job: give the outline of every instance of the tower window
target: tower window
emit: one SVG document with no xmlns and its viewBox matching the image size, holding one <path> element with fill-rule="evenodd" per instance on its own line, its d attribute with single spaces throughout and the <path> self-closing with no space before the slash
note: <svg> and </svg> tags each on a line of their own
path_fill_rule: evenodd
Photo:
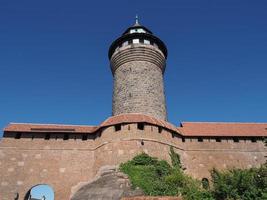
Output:
<svg viewBox="0 0 267 200">
<path fill-rule="evenodd" d="M 198 142 L 203 142 L 203 138 L 198 138 Z"/>
<path fill-rule="evenodd" d="M 131 28 L 130 33 L 134 33 L 138 30 L 136 29 L 132 29 Z"/>
<path fill-rule="evenodd" d="M 185 142 L 185 138 L 182 138 L 182 142 Z"/>
<path fill-rule="evenodd" d="M 162 127 L 158 127 L 158 132 L 161 133 L 162 131 Z"/>
<path fill-rule="evenodd" d="M 126 41 L 121 45 L 123 46 L 127 46 L 128 45 L 128 41 Z"/>
<path fill-rule="evenodd" d="M 114 127 L 116 132 L 121 130 L 121 124 L 116 124 Z"/>
<path fill-rule="evenodd" d="M 140 130 L 144 130 L 144 123 L 137 123 L 137 128 Z"/>
<path fill-rule="evenodd" d="M 135 30 L 139 33 L 146 33 L 145 30 L 140 28 L 141 29 L 137 29 Z"/>
<path fill-rule="evenodd" d="M 139 43 L 139 39 L 133 39 L 133 44 L 138 44 Z"/>
<path fill-rule="evenodd" d="M 144 44 L 150 44 L 150 41 L 148 40 L 144 40 Z"/>
<path fill-rule="evenodd" d="M 221 142 L 221 138 L 216 138 L 216 142 Z"/>
</svg>

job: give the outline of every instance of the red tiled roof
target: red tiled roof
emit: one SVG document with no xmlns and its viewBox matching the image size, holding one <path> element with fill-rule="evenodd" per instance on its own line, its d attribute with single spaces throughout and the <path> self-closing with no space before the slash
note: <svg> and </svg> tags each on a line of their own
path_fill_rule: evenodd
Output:
<svg viewBox="0 0 267 200">
<path fill-rule="evenodd" d="M 250 137 L 255 136 L 262 137 L 267 137 L 267 123 L 247 123 L 207 122 L 185 122 L 181 123 L 181 127 L 177 127 L 163 120 L 158 120 L 153 117 L 141 114 L 133 114 L 123 114 L 115 116 L 110 117 L 103 122 L 98 126 L 74 125 L 47 124 L 38 124 L 16 123 L 11 123 L 6 127 L 4 128 L 4 132 L 52 132 L 75 133 L 93 133 L 103 127 L 111 126 L 116 124 L 129 123 L 133 123 L 142 122 L 162 127 L 170 130 L 179 134 L 183 136 L 189 136 L 193 137 L 202 136 L 210 136 L 214 137 L 218 136 L 231 137 L 229 136 Z"/>
<path fill-rule="evenodd" d="M 52 124 L 40 124 L 22 123 L 11 123 L 6 127 L 4 128 L 4 132 L 72 132 L 83 133 L 94 132 L 97 127 L 95 126 L 88 126 L 76 125 L 72 125 Z"/>
<path fill-rule="evenodd" d="M 103 122 L 98 126 L 75 125 L 71 125 L 51 124 L 42 124 L 20 123 L 11 123 L 6 127 L 4 128 L 4 132 L 60 132 L 81 133 L 92 133 L 103 127 L 106 127 L 111 126 L 116 124 L 127 123 L 132 123 L 143 122 L 151 124 L 160 126 L 176 132 L 177 132 L 177 130 L 175 126 L 165 121 L 156 119 L 152 117 L 146 115 L 140 114 L 121 114 L 123 115 L 119 115 L 110 117 Z"/>
<path fill-rule="evenodd" d="M 231 136 L 247 137 L 252 136 L 262 136 L 266 137 L 267 135 L 267 123 L 238 123 L 218 122 L 182 122 L 180 127 L 178 129 L 181 133 L 182 135 L 187 136 L 226 136 L 224 137 Z"/>
<path fill-rule="evenodd" d="M 159 120 L 153 117 L 147 115 L 131 113 L 132 114 L 123 114 L 115 116 L 113 116 L 104 121 L 100 126 L 102 127 L 109 126 L 122 123 L 132 123 L 143 122 L 154 125 L 160 126 L 173 131 L 177 132 L 177 128 L 173 125 L 163 120 Z"/>
</svg>

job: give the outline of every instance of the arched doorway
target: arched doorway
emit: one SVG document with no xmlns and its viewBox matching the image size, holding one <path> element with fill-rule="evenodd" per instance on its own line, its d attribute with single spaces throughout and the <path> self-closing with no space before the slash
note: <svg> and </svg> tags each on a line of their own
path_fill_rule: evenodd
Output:
<svg viewBox="0 0 267 200">
<path fill-rule="evenodd" d="M 26 194 L 23 200 L 54 200 L 54 192 L 52 187 L 46 184 L 40 184 L 33 186 Z"/>
</svg>

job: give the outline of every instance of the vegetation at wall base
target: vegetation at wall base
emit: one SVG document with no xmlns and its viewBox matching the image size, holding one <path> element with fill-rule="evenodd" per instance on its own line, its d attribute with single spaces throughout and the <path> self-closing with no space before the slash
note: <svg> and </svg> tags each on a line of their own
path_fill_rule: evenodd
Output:
<svg viewBox="0 0 267 200">
<path fill-rule="evenodd" d="M 129 161 L 120 165 L 120 170 L 128 175 L 134 188 L 138 187 L 142 189 L 145 194 L 149 196 L 181 196 L 185 200 L 267 200 L 267 168 L 265 164 L 259 168 L 254 168 L 242 170 L 240 169 L 234 169 L 221 172 L 215 169 L 211 171 L 212 182 L 211 186 L 206 178 L 201 181 L 194 179 L 183 172 L 180 160 L 180 156 L 171 147 L 170 152 L 171 161 L 172 165 L 163 160 L 158 160 L 157 158 L 151 157 L 145 153 L 141 153 Z"/>
</svg>

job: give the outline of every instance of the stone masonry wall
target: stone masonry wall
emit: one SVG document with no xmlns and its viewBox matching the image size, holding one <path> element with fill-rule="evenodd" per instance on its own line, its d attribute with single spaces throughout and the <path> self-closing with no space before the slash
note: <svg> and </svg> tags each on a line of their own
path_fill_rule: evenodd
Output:
<svg viewBox="0 0 267 200">
<path fill-rule="evenodd" d="M 116 115 L 124 113 L 139 113 L 149 115 L 159 119 L 166 120 L 166 109 L 163 79 L 163 74 L 165 66 L 165 59 L 163 54 L 157 48 L 150 45 L 135 44 L 124 47 L 115 52 L 111 59 L 111 65 L 114 76 L 112 114 Z"/>
<path fill-rule="evenodd" d="M 113 126 L 105 128 L 102 132 L 97 133 L 98 137 L 84 140 L 71 136 L 67 141 L 59 137 L 52 137 L 48 140 L 43 139 L 41 134 L 35 134 L 39 137 L 31 137 L 26 138 L 22 135 L 22 139 L 7 138 L 3 138 L 0 143 L 0 194 L 1 200 L 9 200 L 14 199 L 15 193 L 21 194 L 19 200 L 23 200 L 23 197 L 30 188 L 38 184 L 47 184 L 53 187 L 55 194 L 55 199 L 70 199 L 83 184 L 91 181 L 96 175 L 98 170 L 104 166 L 118 165 L 122 162 L 132 159 L 136 155 L 142 152 L 145 152 L 153 156 L 170 161 L 169 154 L 170 145 L 174 147 L 176 152 L 180 154 L 182 163 L 186 173 L 198 179 L 209 178 L 209 171 L 214 167 L 221 169 L 236 167 L 246 168 L 259 165 L 265 162 L 266 149 L 261 141 L 255 142 L 248 140 L 242 140 L 235 142 L 229 139 L 216 142 L 212 139 L 204 139 L 202 143 L 195 139 L 186 139 L 184 142 L 181 137 L 164 129 L 161 132 L 157 126 L 149 125 L 145 125 L 143 130 L 138 129 L 136 123 L 121 125 L 121 130 L 116 131 Z"/>
</svg>

